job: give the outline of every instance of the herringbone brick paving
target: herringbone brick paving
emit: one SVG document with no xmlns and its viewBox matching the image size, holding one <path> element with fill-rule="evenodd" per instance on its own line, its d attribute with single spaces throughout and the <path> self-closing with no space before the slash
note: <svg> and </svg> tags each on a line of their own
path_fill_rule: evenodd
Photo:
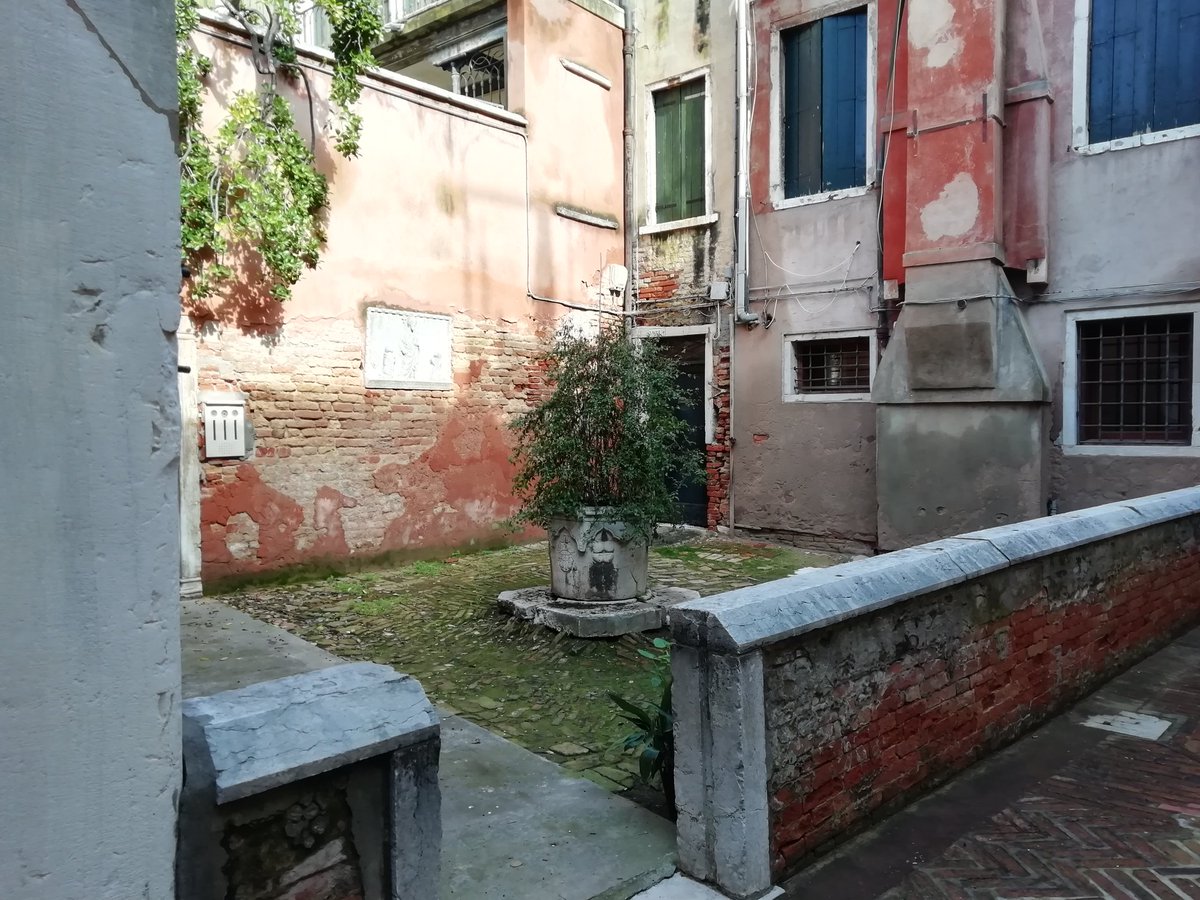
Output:
<svg viewBox="0 0 1200 900">
<path fill-rule="evenodd" d="M 1141 712 L 1168 718 L 1175 723 L 1158 742 L 1113 734 L 1091 747 L 1052 776 L 1037 783 L 1018 800 L 881 896 L 886 900 L 1118 900 L 1200 900 L 1200 665 L 1181 668 L 1172 683 L 1162 684 Z"/>
</svg>

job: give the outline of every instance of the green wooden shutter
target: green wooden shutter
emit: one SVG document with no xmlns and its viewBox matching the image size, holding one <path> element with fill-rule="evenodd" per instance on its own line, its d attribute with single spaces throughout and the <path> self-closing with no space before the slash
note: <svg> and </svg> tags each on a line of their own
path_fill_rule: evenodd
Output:
<svg viewBox="0 0 1200 900">
<path fill-rule="evenodd" d="M 681 179 L 682 187 L 681 200 L 682 218 L 701 216 L 706 213 L 705 154 L 705 94 L 703 80 L 686 85 L 682 89 L 681 107 L 682 130 L 680 146 Z"/>
<path fill-rule="evenodd" d="M 677 88 L 656 92 L 654 96 L 655 112 L 656 166 L 656 220 L 660 222 L 671 221 L 682 218 L 682 197 L 681 171 L 679 160 L 681 124 L 681 92 Z"/>
</svg>

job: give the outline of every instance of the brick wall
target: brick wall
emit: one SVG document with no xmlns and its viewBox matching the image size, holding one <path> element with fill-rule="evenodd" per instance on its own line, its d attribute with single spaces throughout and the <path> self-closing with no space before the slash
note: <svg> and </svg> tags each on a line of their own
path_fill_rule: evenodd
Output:
<svg viewBox="0 0 1200 900">
<path fill-rule="evenodd" d="M 1196 487 L 981 531 L 689 602 L 672 608 L 676 789 L 680 868 L 688 874 L 715 883 L 732 896 L 756 896 L 781 877 L 1036 725 L 1200 620 L 1200 489 Z"/>
<path fill-rule="evenodd" d="M 773 872 L 786 873 L 806 857 L 1012 739 L 1194 621 L 1200 611 L 1200 547 L 1196 522 L 1170 524 L 1006 569 L 912 603 L 809 634 L 766 653 L 764 674 Z"/>
<path fill-rule="evenodd" d="M 730 416 L 730 353 L 727 345 L 717 349 L 714 365 L 714 394 L 715 416 L 714 440 L 707 447 L 706 467 L 708 503 L 708 526 L 712 528 L 729 523 L 730 499 L 729 494 L 731 469 Z"/>
<path fill-rule="evenodd" d="M 331 318 L 314 327 L 296 321 L 266 336 L 199 323 L 200 390 L 236 391 L 245 394 L 247 417 L 256 431 L 256 449 L 252 459 L 205 462 L 201 512 L 202 549 L 205 578 L 237 575 L 319 560 L 454 547 L 509 538 L 497 525 L 517 508 L 511 493 L 510 437 L 506 424 L 540 394 L 544 384 L 537 360 L 549 325 L 472 317 L 462 313 L 453 316 L 453 391 L 365 389 L 362 370 L 363 330 L 361 321 Z"/>
</svg>

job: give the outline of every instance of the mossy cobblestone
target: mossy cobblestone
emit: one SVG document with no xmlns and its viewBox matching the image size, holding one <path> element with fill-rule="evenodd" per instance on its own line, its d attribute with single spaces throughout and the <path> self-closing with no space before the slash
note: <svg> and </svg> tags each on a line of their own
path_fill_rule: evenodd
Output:
<svg viewBox="0 0 1200 900">
<path fill-rule="evenodd" d="M 261 619 L 280 626 L 343 658 L 385 663 L 416 677 L 436 703 L 614 791 L 631 787 L 637 764 L 619 745 L 629 729 L 607 696 L 608 690 L 637 699 L 650 699 L 649 664 L 637 653 L 654 635 L 629 636 L 611 640 L 581 640 L 514 620 L 498 610 L 495 600 L 499 592 L 548 583 L 546 544 L 535 544 L 296 584 L 248 587 L 220 599 Z M 697 590 L 703 596 L 783 577 L 802 567 L 831 565 L 837 559 L 778 546 L 709 537 L 655 548 L 651 554 L 651 583 Z"/>
</svg>

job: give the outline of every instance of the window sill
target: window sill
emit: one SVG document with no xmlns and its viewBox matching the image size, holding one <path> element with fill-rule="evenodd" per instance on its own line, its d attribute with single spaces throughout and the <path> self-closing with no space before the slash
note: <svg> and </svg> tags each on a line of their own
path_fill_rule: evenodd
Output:
<svg viewBox="0 0 1200 900">
<path fill-rule="evenodd" d="M 864 196 L 871 190 L 871 184 L 790 198 L 777 197 L 773 202 L 774 210 L 780 210 L 849 198 Z"/>
<path fill-rule="evenodd" d="M 866 393 L 784 394 L 783 399 L 785 403 L 862 403 L 871 401 L 871 393 Z"/>
<path fill-rule="evenodd" d="M 645 236 L 692 228 L 702 227 L 716 223 L 719 217 L 718 213 L 714 212 L 705 215 L 692 217 L 668 222 L 645 225 L 638 229 L 639 236 Z"/>
<path fill-rule="evenodd" d="M 1106 445 L 1088 444 L 1086 445 L 1065 445 L 1061 448 L 1066 456 L 1112 456 L 1135 457 L 1193 457 L 1200 456 L 1200 446 L 1168 445 L 1148 445 L 1120 444 Z"/>
<path fill-rule="evenodd" d="M 1200 136 L 1200 123 L 1162 131 L 1142 134 L 1108 141 L 1076 146 L 1072 148 L 1077 154 L 1085 156 L 1098 155 L 1103 153 L 1168 142 Z"/>
</svg>

